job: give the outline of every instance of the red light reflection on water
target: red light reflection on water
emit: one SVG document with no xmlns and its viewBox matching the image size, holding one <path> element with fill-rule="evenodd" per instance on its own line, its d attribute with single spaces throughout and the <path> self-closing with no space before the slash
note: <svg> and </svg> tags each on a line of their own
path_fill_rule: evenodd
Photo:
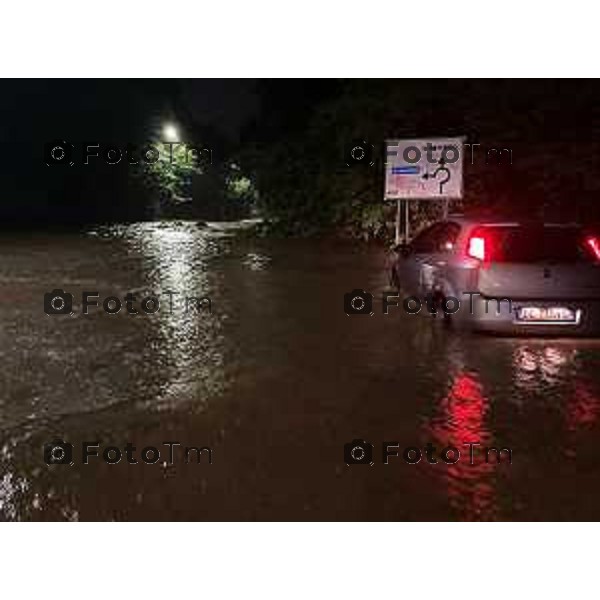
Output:
<svg viewBox="0 0 600 600">
<path fill-rule="evenodd" d="M 566 409 L 566 422 L 568 431 L 574 433 L 584 428 L 589 428 L 597 422 L 600 409 L 600 400 L 593 392 L 590 385 L 582 381 L 576 381 L 572 395 L 568 398 Z"/>
<path fill-rule="evenodd" d="M 600 410 L 600 400 L 593 391 L 589 383 L 580 380 L 575 382 L 572 394 L 568 397 L 565 408 L 565 416 L 566 428 L 568 433 L 567 440 L 565 447 L 565 453 L 567 457 L 575 459 L 578 453 L 577 449 L 585 438 L 583 436 L 590 438 L 590 432 L 597 423 Z"/>
<path fill-rule="evenodd" d="M 463 520 L 491 520 L 497 517 L 496 492 L 494 482 L 494 472 L 501 466 L 496 464 L 493 455 L 487 463 L 482 451 L 475 447 L 473 464 L 470 464 L 470 448 L 463 444 L 472 442 L 490 447 L 491 435 L 485 424 L 485 419 L 488 402 L 483 393 L 481 384 L 476 373 L 460 371 L 454 378 L 449 392 L 439 403 L 437 413 L 430 421 L 427 431 L 438 451 L 447 446 L 455 446 L 460 452 L 460 460 L 452 465 L 444 464 L 438 457 L 438 464 L 432 465 L 425 463 L 424 467 L 446 485 L 449 503 L 459 514 Z"/>
</svg>

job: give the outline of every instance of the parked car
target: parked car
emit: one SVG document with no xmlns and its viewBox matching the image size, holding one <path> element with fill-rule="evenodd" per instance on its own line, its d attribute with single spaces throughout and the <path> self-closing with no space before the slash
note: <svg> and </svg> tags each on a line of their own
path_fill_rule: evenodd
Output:
<svg viewBox="0 0 600 600">
<path fill-rule="evenodd" d="M 446 306 L 447 311 L 440 313 L 455 325 L 507 334 L 595 335 L 600 333 L 600 237 L 593 229 L 574 223 L 564 224 L 535 221 L 480 218 L 456 215 L 427 227 L 410 242 L 397 248 L 398 256 L 392 267 L 390 279 L 403 293 L 403 297 L 434 298 L 436 307 Z M 456 304 L 451 297 L 461 302 L 457 311 Z M 423 313 L 430 312 L 423 303 Z"/>
</svg>

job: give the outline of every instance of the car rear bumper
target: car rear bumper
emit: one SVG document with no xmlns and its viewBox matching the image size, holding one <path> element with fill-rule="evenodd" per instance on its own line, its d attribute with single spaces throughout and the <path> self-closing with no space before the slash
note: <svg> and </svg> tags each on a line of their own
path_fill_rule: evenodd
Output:
<svg viewBox="0 0 600 600">
<path fill-rule="evenodd" d="M 458 318 L 453 320 L 463 326 L 479 331 L 511 335 L 520 335 L 535 336 L 539 335 L 552 336 L 600 336 L 600 300 L 564 300 L 546 299 L 542 300 L 518 299 L 511 299 L 510 303 L 505 299 L 500 302 L 494 298 L 488 298 L 479 295 L 471 302 L 467 301 L 459 310 Z M 568 308 L 575 312 L 577 316 L 576 323 L 555 323 L 523 322 L 518 320 L 517 315 L 519 309 L 528 306 L 547 308 L 559 306 Z"/>
</svg>

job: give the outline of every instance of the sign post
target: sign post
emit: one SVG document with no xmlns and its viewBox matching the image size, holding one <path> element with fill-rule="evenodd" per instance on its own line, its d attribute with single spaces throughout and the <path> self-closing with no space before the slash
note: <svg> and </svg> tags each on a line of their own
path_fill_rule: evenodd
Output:
<svg viewBox="0 0 600 600">
<path fill-rule="evenodd" d="M 397 200 L 397 207 L 395 241 L 399 245 L 401 238 L 401 200 L 404 201 L 404 242 L 408 243 L 409 229 L 409 200 L 444 200 L 444 218 L 448 213 L 449 199 L 462 199 L 463 189 L 463 148 L 464 138 L 433 138 L 431 139 L 390 140 L 386 141 L 386 168 L 384 201 Z"/>
<path fill-rule="evenodd" d="M 397 208 L 396 214 L 395 233 L 395 246 L 399 245 L 401 242 L 400 236 L 401 222 L 401 207 L 402 201 L 399 199 L 396 200 Z"/>
</svg>

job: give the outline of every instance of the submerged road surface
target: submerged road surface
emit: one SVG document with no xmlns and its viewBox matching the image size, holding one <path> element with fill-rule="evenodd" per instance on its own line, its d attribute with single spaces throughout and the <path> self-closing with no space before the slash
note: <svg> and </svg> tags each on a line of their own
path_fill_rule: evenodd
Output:
<svg viewBox="0 0 600 600">
<path fill-rule="evenodd" d="M 85 235 L 16 236 L 0 240 L 0 327 L 2 362 L 0 405 L 0 517 L 9 520 L 481 520 L 599 519 L 600 511 L 600 344 L 593 341 L 492 338 L 453 332 L 429 318 L 408 315 L 393 307 L 385 316 L 376 300 L 374 316 L 345 316 L 343 294 L 359 287 L 380 295 L 387 282 L 382 251 L 331 242 L 239 240 L 228 230 L 199 228 L 192 224 L 146 223 L 92 230 Z M 73 314 L 46 315 L 43 296 L 58 287 L 73 295 Z M 120 312 L 109 315 L 101 306 L 110 295 L 123 303 Z M 96 292 L 88 315 L 82 314 L 81 292 Z M 45 464 L 50 452 L 59 461 L 73 464 Z M 370 464 L 345 464 L 350 450 L 354 460 Z M 357 449 L 353 439 L 370 444 Z M 136 300 L 124 301 L 130 291 Z"/>
</svg>

